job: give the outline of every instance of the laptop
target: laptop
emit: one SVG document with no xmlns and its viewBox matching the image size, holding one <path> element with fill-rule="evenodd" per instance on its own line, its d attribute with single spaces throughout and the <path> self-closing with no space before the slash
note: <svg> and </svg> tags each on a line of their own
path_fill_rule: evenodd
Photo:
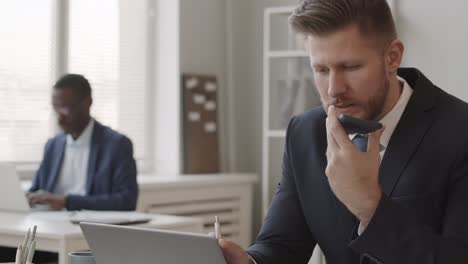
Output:
<svg viewBox="0 0 468 264">
<path fill-rule="evenodd" d="M 169 231 L 123 226 L 89 223 L 82 222 L 80 225 L 84 235 L 95 257 L 96 263 L 101 263 L 124 264 L 133 263 L 176 264 L 185 263 L 198 264 L 225 264 L 226 262 L 216 239 L 207 235 Z"/>
<path fill-rule="evenodd" d="M 1 183 L 0 191 L 1 195 L 0 200 L 0 211 L 26 212 L 30 212 L 31 210 L 28 200 L 24 192 L 21 187 L 21 183 L 19 178 L 17 174 L 15 165 L 10 163 L 0 163 L 0 177 Z"/>
</svg>

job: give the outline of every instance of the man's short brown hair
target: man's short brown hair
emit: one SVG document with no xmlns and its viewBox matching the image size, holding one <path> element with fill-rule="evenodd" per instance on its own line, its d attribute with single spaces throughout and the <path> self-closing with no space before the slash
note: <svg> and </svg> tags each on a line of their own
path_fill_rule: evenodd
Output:
<svg viewBox="0 0 468 264">
<path fill-rule="evenodd" d="M 377 40 L 388 43 L 396 39 L 397 35 L 394 21 L 388 4 L 386 0 L 302 0 L 300 4 L 289 18 L 289 22 L 293 30 L 308 35 L 316 35 L 318 36 L 330 34 L 354 24 L 357 24 L 362 34 L 369 37 L 377 37 Z"/>
</svg>

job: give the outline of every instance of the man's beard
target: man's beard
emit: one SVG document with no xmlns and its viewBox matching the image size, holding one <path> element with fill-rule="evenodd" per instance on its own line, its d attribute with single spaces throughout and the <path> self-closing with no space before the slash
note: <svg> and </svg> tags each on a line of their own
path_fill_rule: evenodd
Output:
<svg viewBox="0 0 468 264">
<path fill-rule="evenodd" d="M 364 108 L 367 115 L 364 119 L 370 120 L 374 120 L 378 121 L 377 118 L 382 118 L 381 114 L 384 110 L 385 104 L 389 91 L 390 82 L 389 81 L 385 73 L 386 72 L 382 72 L 383 75 L 381 87 L 377 89 L 375 94 L 370 98 L 367 104 Z"/>
<path fill-rule="evenodd" d="M 382 77 L 382 81 L 379 87 L 376 89 L 374 94 L 370 97 L 368 101 L 363 103 L 359 104 L 364 111 L 363 116 L 355 116 L 358 118 L 369 120 L 373 120 L 378 121 L 377 118 L 382 118 L 381 114 L 384 110 L 386 99 L 387 99 L 390 87 L 390 82 L 386 74 L 385 68 L 383 68 L 381 72 Z M 336 105 L 334 106 L 354 104 L 354 102 L 348 98 L 336 98 L 326 104 L 325 104 L 321 97 L 322 105 L 325 107 L 328 107 L 328 105 Z M 326 113 L 329 109 L 324 108 L 324 110 Z"/>
</svg>

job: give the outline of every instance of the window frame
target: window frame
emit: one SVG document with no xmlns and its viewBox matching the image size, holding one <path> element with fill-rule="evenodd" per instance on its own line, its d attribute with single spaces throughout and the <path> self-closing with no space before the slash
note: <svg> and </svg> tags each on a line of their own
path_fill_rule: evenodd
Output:
<svg viewBox="0 0 468 264">
<path fill-rule="evenodd" d="M 147 42 L 145 45 L 147 49 L 148 59 L 145 66 L 146 71 L 145 92 L 145 116 L 146 130 L 144 142 L 149 147 L 145 148 L 144 159 L 136 160 L 139 173 L 149 173 L 154 171 L 155 149 L 155 141 L 153 137 L 155 130 L 155 107 L 154 105 L 157 101 L 155 89 L 157 82 L 155 78 L 157 65 L 156 58 L 157 51 L 156 38 L 157 34 L 156 15 L 157 0 L 145 0 L 147 7 L 146 18 L 147 28 Z M 52 83 L 63 75 L 68 72 L 69 46 L 69 24 L 70 4 L 69 0 L 52 0 L 52 30 L 51 63 L 52 67 L 50 81 Z M 20 179 L 25 180 L 29 180 L 33 178 L 42 160 L 41 156 L 38 161 L 30 162 L 26 162 L 12 161 L 16 166 Z M 51 118 L 53 127 L 51 137 L 55 135 L 60 130 L 53 118 Z"/>
</svg>

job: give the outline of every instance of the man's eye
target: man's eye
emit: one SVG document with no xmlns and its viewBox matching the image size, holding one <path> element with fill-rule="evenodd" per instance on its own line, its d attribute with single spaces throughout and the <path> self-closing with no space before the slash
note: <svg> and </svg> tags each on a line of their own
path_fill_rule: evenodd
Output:
<svg viewBox="0 0 468 264">
<path fill-rule="evenodd" d="M 314 68 L 314 72 L 319 73 L 324 73 L 328 72 L 328 69 L 324 68 Z"/>
<path fill-rule="evenodd" d="M 347 70 L 355 70 L 361 67 L 359 66 L 361 65 L 348 65 L 344 66 L 344 69 Z"/>
</svg>

